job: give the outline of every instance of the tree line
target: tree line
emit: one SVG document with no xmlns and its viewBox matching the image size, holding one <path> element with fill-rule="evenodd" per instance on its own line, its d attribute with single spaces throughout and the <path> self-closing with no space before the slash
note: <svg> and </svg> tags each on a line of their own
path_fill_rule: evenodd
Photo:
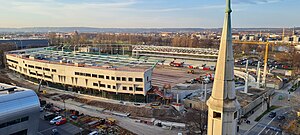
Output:
<svg viewBox="0 0 300 135">
<path fill-rule="evenodd" d="M 75 34 L 71 36 L 60 37 L 58 36 L 54 33 L 49 33 L 48 36 L 49 40 L 52 45 L 63 44 L 117 44 L 132 44 L 147 45 L 166 46 L 181 47 L 202 48 L 218 48 L 219 44 L 219 41 L 214 39 L 201 39 L 187 35 L 177 35 L 173 37 L 163 37 L 157 34 L 149 35 L 144 35 L 122 34 L 115 34 L 97 33 L 99 34 L 87 33 Z"/>
</svg>

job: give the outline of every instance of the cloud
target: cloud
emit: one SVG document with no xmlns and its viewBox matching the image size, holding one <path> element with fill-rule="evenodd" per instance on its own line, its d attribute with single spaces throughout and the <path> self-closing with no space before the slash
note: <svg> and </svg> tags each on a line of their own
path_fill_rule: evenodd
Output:
<svg viewBox="0 0 300 135">
<path fill-rule="evenodd" d="M 264 4 L 275 3 L 280 2 L 285 0 L 233 0 L 233 4 Z"/>
</svg>

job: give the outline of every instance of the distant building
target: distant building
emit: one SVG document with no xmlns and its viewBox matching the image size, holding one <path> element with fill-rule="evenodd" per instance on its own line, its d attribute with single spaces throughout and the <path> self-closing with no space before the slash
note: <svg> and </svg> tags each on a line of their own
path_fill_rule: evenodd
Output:
<svg viewBox="0 0 300 135">
<path fill-rule="evenodd" d="M 234 33 L 233 35 L 232 33 L 232 39 L 235 40 L 240 40 L 240 35 L 238 33 Z"/>
<path fill-rule="evenodd" d="M 248 41 L 249 40 L 249 36 L 247 35 L 243 35 L 241 40 L 244 41 Z"/>
<path fill-rule="evenodd" d="M 291 40 L 291 38 L 289 37 L 284 37 L 283 40 L 283 42 L 290 42 Z"/>
<path fill-rule="evenodd" d="M 39 99 L 35 92 L 24 88 L 16 87 L 0 83 L 0 134 L 3 135 L 33 135 L 37 134 L 38 130 L 39 120 L 39 108 L 40 106 Z"/>
<path fill-rule="evenodd" d="M 4 43 L 8 43 L 15 44 L 15 48 L 18 49 L 33 48 L 40 47 L 44 47 L 48 46 L 48 39 L 10 39 L 8 40 L 0 40 L 0 44 Z"/>
<path fill-rule="evenodd" d="M 137 57 L 145 56 L 148 57 L 170 58 L 179 59 L 189 60 L 204 61 L 210 61 L 215 62 L 217 59 L 218 53 L 218 49 L 206 48 L 188 48 L 180 47 L 160 46 L 155 46 L 137 45 L 133 45 L 132 54 L 132 56 Z"/>
<path fill-rule="evenodd" d="M 249 35 L 249 41 L 255 41 L 255 35 Z"/>
<path fill-rule="evenodd" d="M 299 43 L 299 37 L 296 35 L 295 35 L 291 38 L 293 38 L 293 43 Z"/>
</svg>

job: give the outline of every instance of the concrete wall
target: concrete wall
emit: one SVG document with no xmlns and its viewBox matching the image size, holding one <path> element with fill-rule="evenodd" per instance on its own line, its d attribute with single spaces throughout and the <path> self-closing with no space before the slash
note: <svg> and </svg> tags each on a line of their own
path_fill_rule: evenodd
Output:
<svg viewBox="0 0 300 135">
<path fill-rule="evenodd" d="M 184 103 L 184 107 L 186 108 L 190 108 L 198 110 L 207 110 L 208 108 L 206 104 L 207 103 L 199 100 L 185 99 L 183 103 Z"/>
<path fill-rule="evenodd" d="M 250 103 L 246 106 L 242 107 L 240 111 L 240 115 L 245 115 L 250 112 L 254 109 L 259 105 L 261 104 L 263 100 L 261 100 L 265 97 L 268 97 L 274 94 L 274 90 L 269 90 L 267 91 L 259 97 Z M 198 110 L 203 110 L 201 109 L 207 110 L 207 107 L 206 102 L 200 101 L 201 100 L 189 99 L 185 99 L 183 103 L 184 103 L 184 107 L 186 108 L 190 108 Z M 209 95 L 208 96 L 209 98 Z"/>
<path fill-rule="evenodd" d="M 263 98 L 270 97 L 272 96 L 270 95 L 273 95 L 275 91 L 273 90 L 269 90 L 267 91 L 256 99 L 250 103 L 246 106 L 245 106 L 240 110 L 240 114 L 243 115 L 245 115 L 254 109 L 263 102 Z"/>
</svg>

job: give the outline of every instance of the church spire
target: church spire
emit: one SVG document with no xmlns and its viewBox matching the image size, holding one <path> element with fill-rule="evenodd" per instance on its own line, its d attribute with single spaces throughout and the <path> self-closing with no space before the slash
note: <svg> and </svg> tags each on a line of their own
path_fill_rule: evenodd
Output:
<svg viewBox="0 0 300 135">
<path fill-rule="evenodd" d="M 220 46 L 218 60 L 216 68 L 215 80 L 213 86 L 212 97 L 218 99 L 235 99 L 236 96 L 235 91 L 234 72 L 233 73 L 234 67 L 234 62 L 233 53 L 232 42 L 231 21 L 231 12 L 232 12 L 230 4 L 230 0 L 227 0 L 226 4 L 225 17 Z"/>
<path fill-rule="evenodd" d="M 225 13 L 229 13 L 230 14 L 232 12 L 231 7 L 231 0 L 227 0 L 226 2 L 226 6 Z"/>
<path fill-rule="evenodd" d="M 217 64 L 216 69 L 214 82 L 213 87 L 212 94 L 207 102 L 208 108 L 208 135 L 237 135 L 237 124 L 238 110 L 240 106 L 236 98 L 235 86 L 234 77 L 234 63 L 232 42 L 231 19 L 231 0 L 226 0 L 225 16 L 220 46 Z"/>
</svg>

